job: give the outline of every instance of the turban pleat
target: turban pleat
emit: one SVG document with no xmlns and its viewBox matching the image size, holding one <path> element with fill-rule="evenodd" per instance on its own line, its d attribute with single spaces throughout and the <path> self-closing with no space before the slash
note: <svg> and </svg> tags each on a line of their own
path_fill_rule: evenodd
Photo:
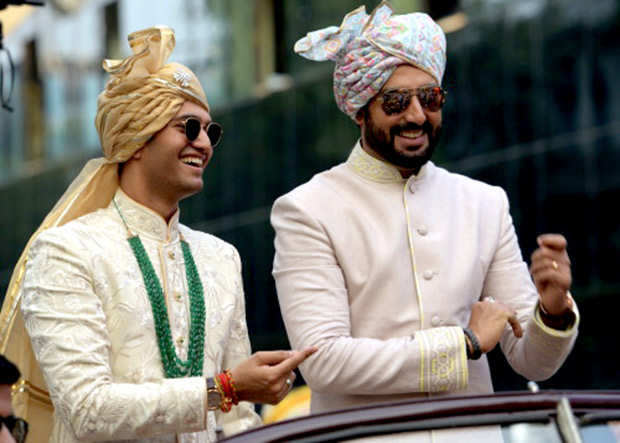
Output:
<svg viewBox="0 0 620 443">
<path fill-rule="evenodd" d="M 441 85 L 445 64 L 446 41 L 443 31 L 426 13 L 415 13 L 404 15 L 393 15 L 393 9 L 387 1 L 383 1 L 371 14 L 367 15 L 363 6 L 346 15 L 340 27 L 333 26 L 309 33 L 295 44 L 294 51 L 306 58 L 316 61 L 334 61 L 336 65 L 334 72 L 334 93 L 337 104 L 342 111 L 354 120 L 358 111 L 362 108 L 378 93 L 397 67 L 403 64 L 410 64 L 428 73 Z"/>
</svg>

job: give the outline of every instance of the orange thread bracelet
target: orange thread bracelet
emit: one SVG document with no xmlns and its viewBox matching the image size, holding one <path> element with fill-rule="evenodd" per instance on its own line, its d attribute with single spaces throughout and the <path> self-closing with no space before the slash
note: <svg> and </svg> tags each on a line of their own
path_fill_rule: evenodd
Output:
<svg viewBox="0 0 620 443">
<path fill-rule="evenodd" d="M 225 373 L 228 379 L 228 383 L 230 388 L 230 395 L 233 405 L 237 405 L 239 401 L 238 397 L 237 392 L 236 386 L 230 370 L 226 370 Z"/>
<path fill-rule="evenodd" d="M 233 403 L 228 391 L 228 384 L 224 373 L 220 373 L 222 374 L 217 374 L 214 378 L 215 383 L 218 389 L 222 394 L 222 401 L 220 405 L 220 409 L 227 414 L 232 409 Z M 226 382 L 223 384 L 223 377 Z"/>
</svg>

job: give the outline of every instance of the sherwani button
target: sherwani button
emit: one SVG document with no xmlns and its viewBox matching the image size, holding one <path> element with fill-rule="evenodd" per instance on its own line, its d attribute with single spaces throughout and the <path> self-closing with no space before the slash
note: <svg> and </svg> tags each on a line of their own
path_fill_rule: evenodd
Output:
<svg viewBox="0 0 620 443">
<path fill-rule="evenodd" d="M 174 259 L 176 256 L 175 252 L 174 251 L 170 251 L 169 250 L 168 255 L 170 259 Z"/>
<path fill-rule="evenodd" d="M 433 271 L 429 270 L 425 270 L 427 271 L 424 271 L 423 276 L 426 280 L 429 280 L 433 278 Z"/>
<path fill-rule="evenodd" d="M 412 182 L 411 184 L 410 182 L 409 189 L 411 193 L 415 193 L 415 184 Z"/>
<path fill-rule="evenodd" d="M 420 227 L 419 227 L 417 231 L 418 231 L 419 235 L 424 236 L 428 233 L 428 228 L 426 226 L 422 226 Z"/>
<path fill-rule="evenodd" d="M 182 299 L 182 294 L 178 291 L 174 293 L 174 299 L 177 301 L 181 301 Z"/>
<path fill-rule="evenodd" d="M 441 324 L 441 320 L 438 316 L 434 316 L 431 320 L 431 325 L 435 327 L 439 326 Z"/>
</svg>

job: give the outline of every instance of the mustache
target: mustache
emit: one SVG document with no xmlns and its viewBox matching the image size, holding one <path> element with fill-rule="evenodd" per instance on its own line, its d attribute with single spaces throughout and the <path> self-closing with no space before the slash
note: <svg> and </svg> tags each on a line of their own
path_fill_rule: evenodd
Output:
<svg viewBox="0 0 620 443">
<path fill-rule="evenodd" d="M 425 121 L 421 126 L 417 124 L 408 122 L 409 123 L 401 123 L 396 125 L 390 129 L 390 135 L 393 137 L 399 134 L 404 131 L 414 131 L 421 130 L 425 133 L 431 135 L 433 134 L 433 126 L 429 121 Z"/>
</svg>

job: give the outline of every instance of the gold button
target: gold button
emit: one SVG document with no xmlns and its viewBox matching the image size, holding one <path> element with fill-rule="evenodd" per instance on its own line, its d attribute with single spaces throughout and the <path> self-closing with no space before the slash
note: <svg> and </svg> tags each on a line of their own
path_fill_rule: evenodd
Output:
<svg viewBox="0 0 620 443">
<path fill-rule="evenodd" d="M 182 299 L 182 294 L 179 292 L 175 292 L 174 295 L 175 300 L 177 301 L 181 301 Z"/>
<path fill-rule="evenodd" d="M 176 256 L 175 252 L 173 251 L 169 251 L 168 254 L 170 259 L 174 259 Z"/>
<path fill-rule="evenodd" d="M 177 343 L 180 347 L 181 346 L 184 344 L 184 340 L 185 341 L 183 337 L 179 337 L 181 338 L 178 338 Z"/>
</svg>

